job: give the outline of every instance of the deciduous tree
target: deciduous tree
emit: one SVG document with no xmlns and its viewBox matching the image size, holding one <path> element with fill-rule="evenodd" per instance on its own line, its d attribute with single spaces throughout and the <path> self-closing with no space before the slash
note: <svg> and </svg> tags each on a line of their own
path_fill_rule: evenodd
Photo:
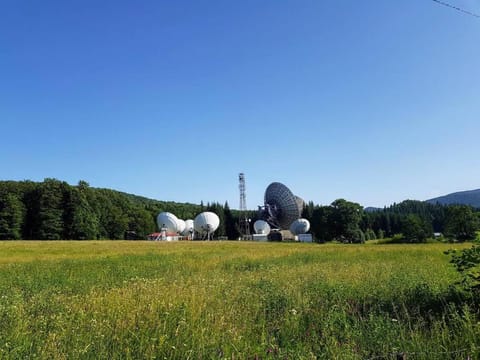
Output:
<svg viewBox="0 0 480 360">
<path fill-rule="evenodd" d="M 21 238 L 21 230 L 23 215 L 23 205 L 16 195 L 12 193 L 0 193 L 0 240 L 16 240 Z"/>
<path fill-rule="evenodd" d="M 478 218 L 470 206 L 460 205 L 450 206 L 447 210 L 446 222 L 445 227 L 445 233 L 446 237 L 454 240 L 461 241 L 472 240 L 476 238 L 476 232 L 479 228 L 479 222 Z"/>
</svg>

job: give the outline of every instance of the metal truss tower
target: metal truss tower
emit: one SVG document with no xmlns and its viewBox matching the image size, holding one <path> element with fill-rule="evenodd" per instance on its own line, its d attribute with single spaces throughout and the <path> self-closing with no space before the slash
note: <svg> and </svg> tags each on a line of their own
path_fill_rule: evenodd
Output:
<svg viewBox="0 0 480 360">
<path fill-rule="evenodd" d="M 240 210 L 239 226 L 242 237 L 249 236 L 250 232 L 249 219 L 247 219 L 246 195 L 245 178 L 244 173 L 240 173 L 239 176 L 240 203 L 239 211 Z"/>
</svg>

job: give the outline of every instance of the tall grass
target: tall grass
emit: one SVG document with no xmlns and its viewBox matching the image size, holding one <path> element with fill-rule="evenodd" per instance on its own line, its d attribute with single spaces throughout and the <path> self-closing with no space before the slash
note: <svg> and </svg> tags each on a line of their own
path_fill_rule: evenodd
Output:
<svg viewBox="0 0 480 360">
<path fill-rule="evenodd" d="M 452 245 L 330 245 L 232 242 L 192 243 L 107 242 L 0 242 L 0 358 L 89 359 L 107 358 L 116 359 L 206 359 L 302 358 L 307 359 L 395 359 L 400 356 L 417 359 L 463 359 L 480 357 L 480 323 L 475 305 L 463 302 L 460 293 L 449 287 L 458 277 L 443 253 Z"/>
</svg>

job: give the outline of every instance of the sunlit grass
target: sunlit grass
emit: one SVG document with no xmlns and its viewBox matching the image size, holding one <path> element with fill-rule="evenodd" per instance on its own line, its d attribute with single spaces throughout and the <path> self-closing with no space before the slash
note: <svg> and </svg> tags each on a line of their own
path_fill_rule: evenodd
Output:
<svg viewBox="0 0 480 360">
<path fill-rule="evenodd" d="M 400 353 L 412 354 L 415 359 L 455 358 L 478 357 L 480 328 L 474 308 L 462 306 L 449 287 L 458 277 L 443 252 L 453 246 L 442 244 L 410 245 L 336 245 L 224 242 L 96 242 L 0 242 L 0 358 L 161 358 L 195 359 L 216 358 L 290 358 L 365 359 L 377 356 L 394 359 Z"/>
</svg>

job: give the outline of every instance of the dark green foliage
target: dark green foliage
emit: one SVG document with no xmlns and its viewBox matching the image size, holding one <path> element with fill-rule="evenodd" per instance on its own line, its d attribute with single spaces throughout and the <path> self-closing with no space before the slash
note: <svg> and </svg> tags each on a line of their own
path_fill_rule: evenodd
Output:
<svg viewBox="0 0 480 360">
<path fill-rule="evenodd" d="M 236 220 L 233 215 L 227 202 L 226 202 L 224 206 L 225 231 L 228 238 L 229 239 L 237 239 L 240 235 L 236 221 Z"/>
<path fill-rule="evenodd" d="M 311 203 L 307 204 L 303 211 L 303 215 L 311 222 L 311 230 L 317 241 L 329 241 L 336 240 L 344 242 L 364 242 L 365 238 L 363 233 L 360 228 L 360 221 L 362 218 L 363 209 L 359 204 L 347 201 L 343 199 L 337 199 L 329 206 L 315 206 Z"/>
<path fill-rule="evenodd" d="M 359 204 L 347 201 L 343 199 L 339 199 L 334 201 L 331 205 L 332 210 L 330 214 L 330 221 L 333 227 L 334 234 L 334 238 L 337 239 L 345 238 L 347 241 L 352 242 L 360 241 L 361 236 L 359 234 L 358 230 L 360 230 L 359 226 L 363 210 Z"/>
<path fill-rule="evenodd" d="M 126 214 L 122 212 L 120 208 L 114 205 L 112 205 L 103 213 L 104 217 L 102 218 L 103 228 L 103 234 L 105 238 L 112 239 L 123 239 L 125 233 L 128 229 L 128 218 Z"/>
<path fill-rule="evenodd" d="M 462 279 L 457 284 L 461 285 L 465 290 L 473 292 L 474 298 L 478 300 L 478 295 L 480 295 L 480 246 L 477 245 L 461 251 L 451 250 L 445 253 L 452 255 L 451 262 L 459 273 L 462 275 Z"/>
<path fill-rule="evenodd" d="M 479 220 L 479 211 L 468 206 L 432 204 L 426 202 L 407 200 L 407 201 L 387 207 L 382 210 L 373 211 L 364 213 L 362 218 L 361 225 L 362 230 L 365 231 L 370 228 L 377 234 L 377 238 L 387 237 L 391 238 L 398 234 L 403 234 L 405 242 L 421 242 L 432 236 L 433 232 L 440 233 L 445 233 L 451 240 L 462 241 L 475 239 L 475 230 L 480 229 Z"/>
<path fill-rule="evenodd" d="M 13 217 L 16 231 L 10 231 L 6 224 L 12 224 L 12 220 L 1 226 L 0 231 L 4 230 L 5 234 L 3 238 L 44 239 L 56 240 L 61 239 L 75 239 L 79 240 L 100 238 L 123 239 L 126 231 L 131 230 L 140 234 L 143 239 L 146 234 L 155 231 L 154 213 L 158 213 L 160 202 L 153 202 L 153 206 L 149 201 L 110 190 L 90 188 L 87 182 L 81 180 L 77 186 L 73 186 L 55 179 L 45 179 L 43 183 L 5 181 L 0 183 L 0 193 L 8 197 L 10 210 L 17 209 Z M 17 204 L 11 202 L 14 198 L 18 199 Z"/>
<path fill-rule="evenodd" d="M 129 218 L 128 231 L 135 233 L 135 238 L 140 239 L 146 239 L 147 235 L 156 231 L 155 220 L 151 213 L 144 208 L 140 206 L 134 208 L 130 211 Z"/>
<path fill-rule="evenodd" d="M 426 241 L 428 237 L 431 237 L 432 235 L 431 225 L 429 224 L 417 215 L 413 214 L 409 214 L 404 218 L 402 226 L 402 233 L 404 238 L 406 242 L 417 243 Z"/>
<path fill-rule="evenodd" d="M 87 182 L 81 180 L 76 187 L 55 179 L 46 179 L 40 183 L 28 181 L 0 181 L 0 239 L 125 239 L 145 239 L 147 235 L 157 230 L 156 217 L 159 212 L 165 211 L 173 213 L 180 219 L 193 219 L 202 211 L 212 211 L 220 217 L 220 226 L 214 236 L 236 239 L 240 236 L 239 225 L 240 216 L 250 219 L 250 234 L 254 223 L 258 218 L 258 213 L 252 210 L 243 215 L 237 210 L 231 210 L 226 202 L 223 206 L 219 203 L 195 204 L 159 201 L 107 189 L 91 188 Z M 421 242 L 432 235 L 432 231 L 445 233 L 450 239 L 458 241 L 475 239 L 475 231 L 480 229 L 478 211 L 466 206 L 445 206 L 410 200 L 381 209 L 364 212 L 360 205 L 343 199 L 338 199 L 329 206 L 320 206 L 310 202 L 305 204 L 302 216 L 310 221 L 312 234 L 317 241 L 338 241 L 350 243 L 386 237 L 391 238 L 398 234 L 404 234 L 404 241 L 413 242 Z"/>
<path fill-rule="evenodd" d="M 310 202 L 304 204 L 304 207 L 302 213 L 302 218 L 309 219 L 311 219 L 312 218 L 315 207 L 314 203 L 312 201 L 308 201 Z"/>
<path fill-rule="evenodd" d="M 359 208 L 353 203 L 341 199 L 336 201 L 330 206 L 319 206 L 309 202 L 303 209 L 302 216 L 308 219 L 311 224 L 311 231 L 317 241 L 324 241 L 339 240 L 345 242 L 351 242 L 355 239 L 360 239 L 355 224 L 363 231 L 366 240 L 382 239 L 386 237 L 391 238 L 395 237 L 399 242 L 422 242 L 433 235 L 433 232 L 445 233 L 458 241 L 471 240 L 475 239 L 475 230 L 480 230 L 480 211 L 467 206 L 446 206 L 442 205 L 410 200 L 381 209 L 366 211 L 354 211 Z M 358 214 L 361 218 L 358 223 Z"/>
<path fill-rule="evenodd" d="M 203 210 L 215 212 L 220 217 L 220 226 L 215 235 L 235 239 L 239 237 L 238 228 L 239 212 L 214 202 L 206 206 L 193 204 L 159 201 L 107 189 L 91 188 L 87 182 L 81 180 L 76 187 L 55 179 L 46 179 L 40 183 L 28 181 L 17 182 L 13 181 L 0 181 L 0 239 L 31 239 L 46 240 L 70 239 L 77 240 L 100 239 L 146 239 L 147 235 L 157 230 L 156 219 L 159 212 L 165 211 L 173 213 L 180 219 L 192 219 Z M 248 212 L 248 217 L 255 221 L 255 212 Z"/>
<path fill-rule="evenodd" d="M 89 203 L 87 199 L 88 185 L 84 182 L 80 182 L 78 187 L 69 187 L 67 191 L 64 212 L 64 239 L 71 239 L 85 240 L 89 239 L 97 239 L 99 234 L 99 220 Z"/>
<path fill-rule="evenodd" d="M 351 242 L 356 243 L 365 243 L 366 237 L 365 239 L 365 235 L 362 230 L 358 228 L 359 229 L 354 230 L 352 234 L 351 241 Z"/>
<path fill-rule="evenodd" d="M 389 237 L 399 233 L 404 233 L 404 229 L 406 217 L 410 214 L 416 215 L 424 222 L 430 224 L 433 232 L 443 232 L 445 227 L 445 211 L 446 207 L 442 205 L 410 200 L 387 207 L 382 210 L 369 212 L 365 212 L 362 217 L 361 226 L 362 230 L 366 231 L 366 229 L 371 228 L 378 234 L 380 228 L 383 232 L 383 235 Z"/>
<path fill-rule="evenodd" d="M 63 229 L 64 225 L 63 216 L 63 206 L 64 192 L 63 192 L 67 185 L 55 179 L 45 179 L 44 183 L 39 189 L 38 205 L 39 213 L 38 211 L 39 225 L 37 232 L 39 239 L 58 240 L 63 238 Z"/>
<path fill-rule="evenodd" d="M 312 211 L 312 218 L 306 218 L 310 221 L 311 225 L 311 231 L 317 241 L 323 242 L 324 241 L 331 241 L 333 238 L 333 229 L 329 225 L 329 218 L 332 211 L 331 207 L 323 206 L 316 206 Z"/>
<path fill-rule="evenodd" d="M 377 234 L 376 236 L 375 231 L 370 228 L 368 228 L 365 232 L 365 240 L 376 240 L 377 238 Z"/>
<path fill-rule="evenodd" d="M 445 233 L 446 237 L 452 240 L 463 241 L 476 239 L 476 231 L 479 227 L 479 223 L 478 216 L 473 211 L 471 207 L 464 205 L 455 205 L 448 207 L 445 228 Z"/>
<path fill-rule="evenodd" d="M 40 220 L 38 215 L 39 213 L 39 189 L 41 185 L 37 183 L 32 183 L 32 186 L 26 187 L 22 187 L 23 183 L 19 183 L 19 187 L 21 188 L 23 192 L 22 196 L 25 209 L 25 216 L 24 221 L 22 225 L 22 239 L 40 239 L 38 236 L 38 232 L 39 224 Z"/>
<path fill-rule="evenodd" d="M 0 240 L 15 240 L 21 238 L 21 227 L 23 215 L 23 205 L 15 193 L 0 193 Z"/>
</svg>

